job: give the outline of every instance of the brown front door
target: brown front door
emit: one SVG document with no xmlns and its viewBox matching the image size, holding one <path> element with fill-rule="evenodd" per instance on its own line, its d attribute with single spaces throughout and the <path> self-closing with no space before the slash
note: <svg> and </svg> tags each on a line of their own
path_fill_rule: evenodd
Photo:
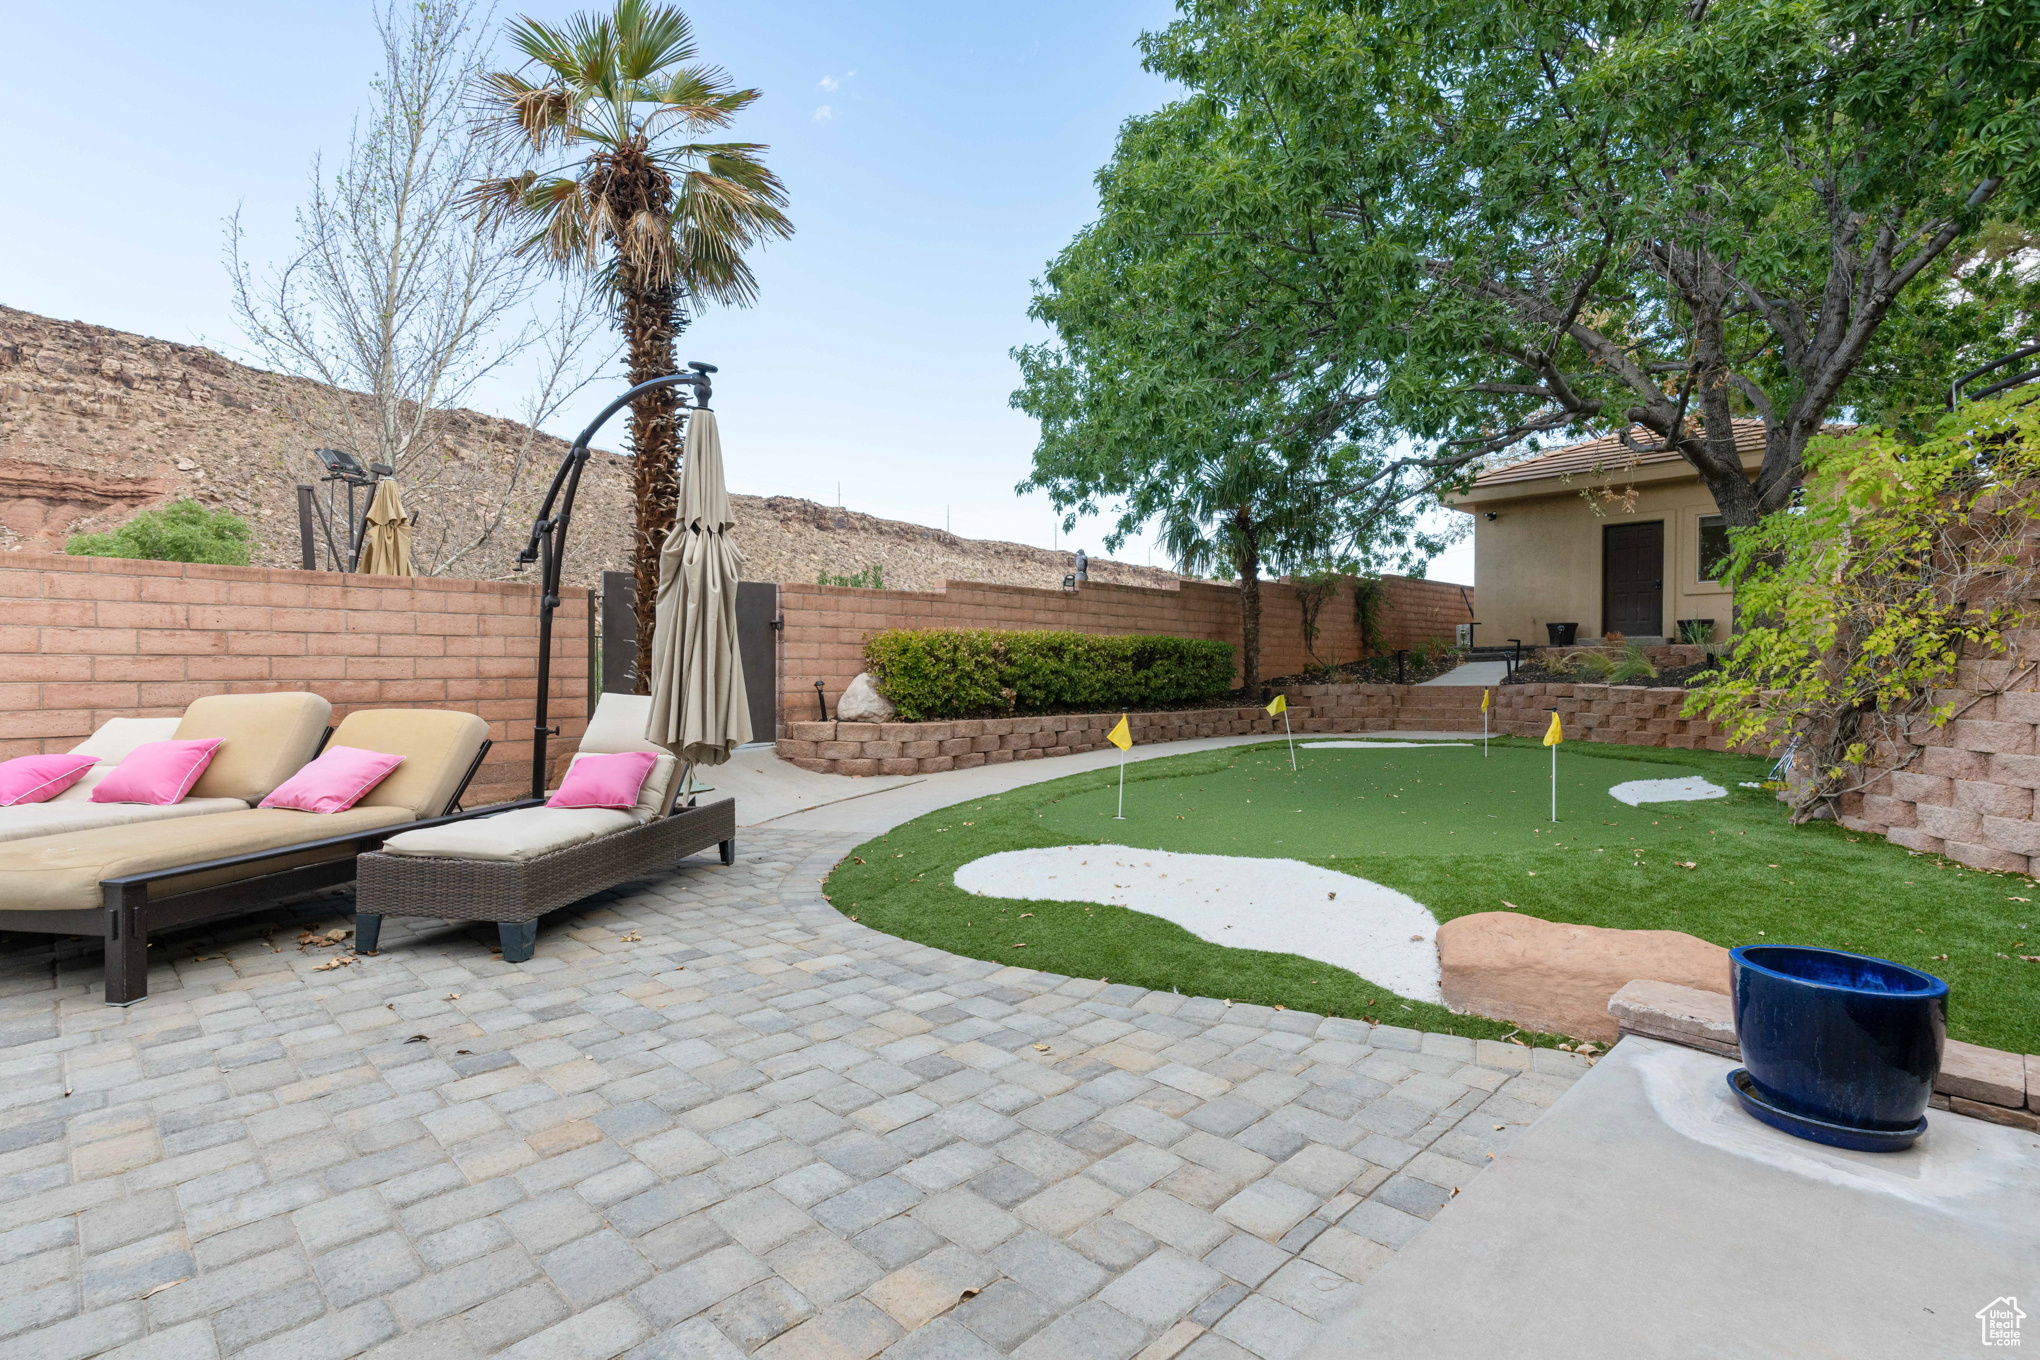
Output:
<svg viewBox="0 0 2040 1360">
<path fill-rule="evenodd" d="M 1627 637 L 1662 636 L 1664 530 L 1662 521 L 1604 526 L 1603 586 L 1603 632 L 1619 632 Z"/>
</svg>

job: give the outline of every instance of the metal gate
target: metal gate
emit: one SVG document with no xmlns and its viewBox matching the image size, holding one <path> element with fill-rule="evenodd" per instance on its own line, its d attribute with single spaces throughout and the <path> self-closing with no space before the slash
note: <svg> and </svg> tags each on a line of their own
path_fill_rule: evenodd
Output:
<svg viewBox="0 0 2040 1360">
<path fill-rule="evenodd" d="M 739 651 L 746 687 L 754 741 L 768 742 L 776 739 L 777 673 L 778 585 L 767 583 L 739 582 L 737 593 L 737 619 Z"/>
<path fill-rule="evenodd" d="M 754 741 L 768 742 L 776 739 L 778 586 L 770 583 L 739 582 L 736 600 L 739 658 L 745 680 Z M 629 572 L 602 572 L 602 692 L 632 693 L 635 689 L 636 637 L 634 607 L 634 578 Z"/>
</svg>

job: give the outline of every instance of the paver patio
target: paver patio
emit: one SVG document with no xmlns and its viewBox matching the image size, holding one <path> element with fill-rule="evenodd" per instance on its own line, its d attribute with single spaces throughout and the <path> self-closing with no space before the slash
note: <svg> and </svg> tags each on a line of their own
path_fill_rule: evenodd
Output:
<svg viewBox="0 0 2040 1360">
<path fill-rule="evenodd" d="M 8 1360 L 431 1357 L 833 1360 L 1015 1357 L 1019 1360 L 1292 1360 L 1357 1287 L 1585 1070 L 1574 1056 L 999 967 L 894 939 L 843 918 L 820 898 L 820 879 L 865 832 L 748 828 L 732 868 L 705 858 L 548 919 L 530 964 L 493 961 L 482 933 L 390 918 L 379 956 L 320 972 L 335 951 L 299 951 L 299 925 L 348 926 L 343 897 L 166 936 L 154 945 L 149 999 L 127 1011 L 100 1003 L 94 947 L 24 943 L 0 952 L 0 1341 Z"/>
</svg>

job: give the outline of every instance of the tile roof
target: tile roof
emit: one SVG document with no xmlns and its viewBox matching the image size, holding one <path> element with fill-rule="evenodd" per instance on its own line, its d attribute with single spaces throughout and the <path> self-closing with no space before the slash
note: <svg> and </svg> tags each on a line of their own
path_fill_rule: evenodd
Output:
<svg viewBox="0 0 2040 1360">
<path fill-rule="evenodd" d="M 1666 450 L 1640 454 L 1622 445 L 1618 436 L 1612 435 L 1574 444 L 1488 470 L 1475 478 L 1475 488 L 1536 480 L 1549 477 L 1586 474 L 1598 470 L 1625 472 L 1637 467 L 1682 462 L 1680 454 Z M 1761 457 L 1766 443 L 1762 419 L 1753 417 L 1734 420 L 1737 449 L 1746 461 Z M 1631 428 L 1631 436 L 1638 444 L 1657 443 L 1656 433 L 1639 426 Z"/>
</svg>

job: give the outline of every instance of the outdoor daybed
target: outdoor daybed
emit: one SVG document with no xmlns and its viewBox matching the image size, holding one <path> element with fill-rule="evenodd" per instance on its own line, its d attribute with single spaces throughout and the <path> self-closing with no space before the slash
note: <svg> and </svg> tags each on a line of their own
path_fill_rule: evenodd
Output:
<svg viewBox="0 0 2040 1360">
<path fill-rule="evenodd" d="M 97 756 L 101 762 L 76 783 L 46 801 L 0 808 L 0 842 L 249 809 L 316 755 L 329 731 L 331 704 L 316 694 L 287 692 L 209 696 L 196 699 L 180 718 L 111 718 L 70 753 Z M 220 738 L 222 744 L 204 773 L 182 801 L 165 805 L 129 802 L 95 803 L 90 792 L 137 746 L 150 742 Z"/>
<path fill-rule="evenodd" d="M 97 935 L 105 940 L 105 1000 L 127 1005 L 147 995 L 147 934 L 353 879 L 355 855 L 421 819 L 446 820 L 487 747 L 487 724 L 475 714 L 435 710 L 387 709 L 352 712 L 334 731 L 331 744 L 403 756 L 404 762 L 346 811 L 329 814 L 256 808 L 50 835 L 0 845 L 0 929 L 64 935 Z M 248 804 L 258 802 L 303 764 L 303 755 L 275 753 L 267 765 L 260 750 L 235 751 L 231 741 L 224 744 L 194 791 L 212 791 Z"/>
<path fill-rule="evenodd" d="M 700 850 L 719 845 L 723 865 L 734 863 L 735 804 L 727 798 L 696 807 L 674 755 L 643 738 L 650 701 L 647 696 L 603 694 L 575 757 L 640 750 L 658 755 L 631 809 L 530 806 L 452 824 L 404 831 L 359 858 L 355 948 L 371 952 L 377 948 L 383 916 L 496 922 L 504 961 L 517 963 L 533 957 L 539 916 L 609 887 L 663 869 Z"/>
</svg>

